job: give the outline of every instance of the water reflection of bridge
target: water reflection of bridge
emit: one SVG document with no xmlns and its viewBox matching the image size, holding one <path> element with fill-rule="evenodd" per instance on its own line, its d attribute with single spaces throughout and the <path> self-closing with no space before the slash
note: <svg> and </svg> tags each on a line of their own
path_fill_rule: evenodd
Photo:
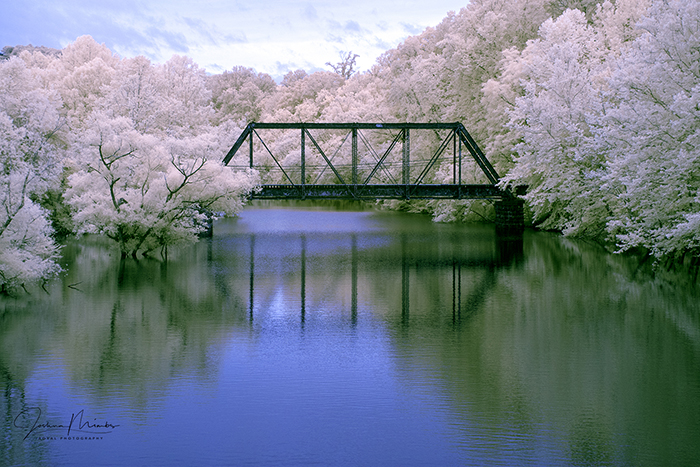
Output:
<svg viewBox="0 0 700 467">
<path fill-rule="evenodd" d="M 276 235 L 247 233 L 232 235 L 221 240 L 227 243 L 226 250 L 233 249 L 234 258 L 226 263 L 235 270 L 228 270 L 226 277 L 235 279 L 239 298 L 243 296 L 242 289 L 247 286 L 247 302 L 248 320 L 253 323 L 256 313 L 277 307 L 281 288 L 286 295 L 286 302 L 296 305 L 302 325 L 308 320 L 310 311 L 327 306 L 313 303 L 314 297 L 320 302 L 330 297 L 334 305 L 348 309 L 346 299 L 337 297 L 349 292 L 350 321 L 353 326 L 357 324 L 362 291 L 360 284 L 362 278 L 366 287 L 385 290 L 387 304 L 400 301 L 401 324 L 408 324 L 413 300 L 421 307 L 421 302 L 445 302 L 445 291 L 436 289 L 451 288 L 451 295 L 443 309 L 451 307 L 452 321 L 456 322 L 478 309 L 495 285 L 497 270 L 518 264 L 522 256 L 522 237 L 512 240 L 499 236 L 475 238 L 466 246 L 461 245 L 462 238 L 446 247 L 428 239 L 417 241 L 408 234 L 400 235 L 398 243 L 395 235 L 383 234 L 338 234 L 320 235 L 290 234 Z M 326 282 L 326 287 L 318 286 L 318 282 Z M 426 296 L 416 299 L 422 293 Z M 398 282 L 400 272 L 400 291 Z"/>
</svg>

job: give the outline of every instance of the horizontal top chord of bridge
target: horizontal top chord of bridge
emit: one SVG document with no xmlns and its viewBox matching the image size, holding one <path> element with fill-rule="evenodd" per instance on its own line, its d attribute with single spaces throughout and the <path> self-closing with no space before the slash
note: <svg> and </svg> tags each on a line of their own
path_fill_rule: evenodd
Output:
<svg viewBox="0 0 700 467">
<path fill-rule="evenodd" d="M 313 123 L 309 122 L 303 123 L 275 123 L 253 122 L 249 127 L 259 129 L 387 129 L 391 130 L 402 129 L 444 129 L 453 130 L 462 127 L 462 124 L 458 122 L 448 123 L 373 123 L 359 122 L 337 123 Z"/>
</svg>

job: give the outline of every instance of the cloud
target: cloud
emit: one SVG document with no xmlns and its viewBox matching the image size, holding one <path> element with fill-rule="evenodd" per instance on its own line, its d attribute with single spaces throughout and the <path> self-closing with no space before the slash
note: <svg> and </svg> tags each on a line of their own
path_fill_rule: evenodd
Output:
<svg viewBox="0 0 700 467">
<path fill-rule="evenodd" d="M 5 10 L 0 18 L 0 42 L 14 45 L 31 43 L 61 49 L 82 35 L 90 35 L 99 43 L 103 43 L 114 52 L 124 56 L 143 55 L 155 61 L 162 61 L 174 53 L 187 54 L 191 49 L 183 30 L 175 24 L 159 14 L 155 16 L 142 4 L 129 0 L 110 0 L 97 2 L 84 0 L 77 0 L 42 2 L 29 0 L 25 2 L 11 2 L 22 6 Z"/>
<path fill-rule="evenodd" d="M 196 42 L 198 46 L 206 45 L 220 46 L 222 41 L 224 44 L 245 43 L 247 42 L 247 38 L 244 32 L 240 31 L 234 31 L 233 33 L 223 34 L 219 31 L 218 27 L 201 19 L 188 17 L 183 17 L 182 20 L 198 37 L 192 42 Z M 200 39 L 204 39 L 203 43 Z"/>
<path fill-rule="evenodd" d="M 303 16 L 307 19 L 313 21 L 317 20 L 318 16 L 316 8 L 311 4 L 307 4 L 303 11 Z"/>
<path fill-rule="evenodd" d="M 407 23 L 401 21 L 400 25 L 402 26 L 403 30 L 407 32 L 412 35 L 416 35 L 422 33 L 425 28 L 421 26 Z"/>
<path fill-rule="evenodd" d="M 404 0 L 336 2 L 320 0 L 250 2 L 241 0 L 212 0 L 202 3 L 179 0 L 8 0 L 0 16 L 0 48 L 5 45 L 33 45 L 61 48 L 83 35 L 89 35 L 123 57 L 143 55 L 158 64 L 169 59 L 173 53 L 189 55 L 195 62 L 212 70 L 225 69 L 238 65 L 255 68 L 272 74 L 278 71 L 303 68 L 309 71 L 321 67 L 340 50 L 350 50 L 361 55 L 362 67 L 369 67 L 379 54 L 397 45 L 408 35 L 420 34 L 426 26 L 435 26 L 449 10 L 458 10 L 467 0 L 434 0 L 428 4 L 418 0 Z"/>
<path fill-rule="evenodd" d="M 186 37 L 183 33 L 169 31 L 153 26 L 147 29 L 148 36 L 154 38 L 156 43 L 164 43 L 165 47 L 175 52 L 187 53 L 190 49 L 188 45 Z"/>
<path fill-rule="evenodd" d="M 369 33 L 366 29 L 362 28 L 358 22 L 353 20 L 348 20 L 343 23 L 333 20 L 327 20 L 327 27 L 328 31 L 325 36 L 325 40 L 332 43 L 343 44 L 348 43 L 347 39 L 355 37 L 356 38 Z"/>
<path fill-rule="evenodd" d="M 359 33 L 361 32 L 361 28 L 359 24 L 355 21 L 347 21 L 343 27 L 344 32 L 355 33 Z"/>
<path fill-rule="evenodd" d="M 227 68 L 221 65 L 214 63 L 210 63 L 203 66 L 201 67 L 204 68 L 207 72 L 207 74 L 219 74 L 224 72 Z"/>
<path fill-rule="evenodd" d="M 393 47 L 387 42 L 378 37 L 375 36 L 369 42 L 371 46 L 383 51 L 389 50 L 389 49 Z"/>
<path fill-rule="evenodd" d="M 301 67 L 298 63 L 294 62 L 288 62 L 282 63 L 278 61 L 275 64 L 275 70 L 272 74 L 274 78 L 275 76 L 282 77 L 289 72 L 301 69 Z"/>
<path fill-rule="evenodd" d="M 208 40 L 209 44 L 216 45 L 219 43 L 212 34 L 213 28 L 208 24 L 204 21 L 200 19 L 187 17 L 183 17 L 183 21 L 193 30 L 198 34 L 204 38 Z"/>
<path fill-rule="evenodd" d="M 345 44 L 345 40 L 342 36 L 331 34 L 329 34 L 324 37 L 327 42 L 339 44 Z"/>
<path fill-rule="evenodd" d="M 223 38 L 226 44 L 245 43 L 249 42 L 244 32 L 237 32 L 233 34 L 227 34 L 223 36 Z"/>
</svg>

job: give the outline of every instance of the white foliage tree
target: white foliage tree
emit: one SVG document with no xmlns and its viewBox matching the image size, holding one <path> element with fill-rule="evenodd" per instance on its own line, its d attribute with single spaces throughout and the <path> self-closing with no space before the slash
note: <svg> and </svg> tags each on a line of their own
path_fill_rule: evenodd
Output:
<svg viewBox="0 0 700 467">
<path fill-rule="evenodd" d="M 55 94 L 44 90 L 20 58 L 14 58 L 0 64 L 0 292 L 6 292 L 30 282 L 47 278 L 61 270 L 55 262 L 59 250 L 51 237 L 52 230 L 45 213 L 34 201 L 54 184 L 61 169 L 56 142 L 61 120 L 58 111 L 60 101 Z"/>
<path fill-rule="evenodd" d="M 192 136 L 208 130 L 213 112 L 210 102 L 211 93 L 206 87 L 204 70 L 200 69 L 190 58 L 175 55 L 165 64 L 155 66 L 143 56 L 123 60 L 117 65 L 113 81 L 101 101 L 100 111 L 115 117 L 127 117 L 132 121 L 136 130 L 143 134 L 182 137 Z"/>
<path fill-rule="evenodd" d="M 125 59 L 120 62 L 116 68 L 114 79 L 105 97 L 101 102 L 101 106 L 106 114 L 116 117 L 126 117 L 131 121 L 135 129 L 142 134 L 161 131 L 158 125 L 159 106 L 162 102 L 159 98 L 159 84 L 155 69 L 147 58 L 141 56 Z"/>
<path fill-rule="evenodd" d="M 210 104 L 211 92 L 206 86 L 206 73 L 188 57 L 175 55 L 164 64 L 156 68 L 158 83 L 158 106 L 151 110 L 156 113 L 158 120 L 158 126 L 167 136 L 184 137 L 191 137 L 208 131 L 214 112 Z"/>
<path fill-rule="evenodd" d="M 99 100 L 103 98 L 113 78 L 118 59 L 104 44 L 98 44 L 91 36 L 81 36 L 63 49 L 60 58 L 53 62 L 48 72 L 52 81 L 52 86 L 60 92 L 63 103 L 63 109 L 73 127 L 79 127 L 95 108 Z"/>
<path fill-rule="evenodd" d="M 585 15 L 577 10 L 568 10 L 555 21 L 549 20 L 541 26 L 541 39 L 532 42 L 522 53 L 523 66 L 527 68 L 523 97 L 518 98 L 512 114 L 514 126 L 522 136 L 523 142 L 516 147 L 517 154 L 516 165 L 503 181 L 516 180 L 530 187 L 526 200 L 533 211 L 535 223 L 542 228 L 574 232 L 581 218 L 577 201 L 591 199 L 601 183 L 601 172 L 605 162 L 594 152 L 590 151 L 591 135 L 588 119 L 590 113 L 600 112 L 602 107 L 601 94 L 601 71 L 602 57 L 592 58 L 592 55 L 600 55 L 602 48 L 597 39 L 596 31 L 588 25 Z"/>
<path fill-rule="evenodd" d="M 285 86 L 280 86 L 276 92 L 265 99 L 262 116 L 265 121 L 286 122 L 301 122 L 318 121 L 324 109 L 323 105 L 328 103 L 327 97 L 333 95 L 344 84 L 344 79 L 336 73 L 330 72 L 317 72 L 293 80 Z"/>
<path fill-rule="evenodd" d="M 215 211 L 234 215 L 242 206 L 242 199 L 253 187 L 256 179 L 254 174 L 246 173 L 236 174 L 218 162 L 230 147 L 230 135 L 227 141 L 222 136 L 228 125 L 217 128 L 211 125 L 213 110 L 204 72 L 187 57 L 175 56 L 163 65 L 153 65 L 144 57 L 120 60 L 116 65 L 111 81 L 101 87 L 101 96 L 95 103 L 89 117 L 72 134 L 71 151 L 75 160 L 75 170 L 68 178 L 68 188 L 65 194 L 66 203 L 72 208 L 77 233 L 98 233 L 113 239 L 119 246 L 123 255 L 151 254 L 156 249 L 193 241 L 206 226 Z"/>
<path fill-rule="evenodd" d="M 212 91 L 212 100 L 216 115 L 215 119 L 217 123 L 232 119 L 237 123 L 244 124 L 259 120 L 263 110 L 262 103 L 264 98 L 270 95 L 276 90 L 277 86 L 273 79 L 268 75 L 263 73 L 256 73 L 253 69 L 240 66 L 234 68 L 230 71 L 226 71 L 222 74 L 207 77 L 207 87 Z"/>
<path fill-rule="evenodd" d="M 510 148 L 492 144 L 491 140 L 506 132 L 507 119 L 492 111 L 488 101 L 484 101 L 483 86 L 491 79 L 495 79 L 501 71 L 501 52 L 508 49 L 523 50 L 527 41 L 536 37 L 539 25 L 548 17 L 544 0 L 480 0 L 471 2 L 459 12 L 449 14 L 436 28 L 429 28 L 420 35 L 408 39 L 398 47 L 379 58 L 383 69 L 379 75 L 390 82 L 387 98 L 398 121 L 461 121 L 483 147 L 498 170 L 503 172 L 511 166 Z"/>
<path fill-rule="evenodd" d="M 202 134 L 188 138 L 159 137 L 152 135 L 144 135 L 134 129 L 132 121 L 122 116 L 113 120 L 96 114 L 86 130 L 78 136 L 74 146 L 80 153 L 81 169 L 70 176 L 66 199 L 74 209 L 78 233 L 96 233 L 105 235 L 117 242 L 123 255 L 150 254 L 154 249 L 195 241 L 197 234 L 205 229 L 208 213 L 215 211 L 234 214 L 242 208 L 244 196 L 254 188 L 256 179 L 253 173 L 234 173 L 210 157 L 226 153 L 217 134 Z"/>
<path fill-rule="evenodd" d="M 622 250 L 638 247 L 644 248 L 656 256 L 680 256 L 690 251 L 696 257 L 700 252 L 700 4 L 693 0 L 655 1 L 639 25 L 643 33 L 622 57 L 611 81 L 616 103 L 609 111 L 598 137 L 607 144 L 610 160 L 609 186 L 618 192 L 620 201 L 609 224 L 609 229 Z"/>
<path fill-rule="evenodd" d="M 340 55 L 340 62 L 333 64 L 329 62 L 326 62 L 326 65 L 331 67 L 333 71 L 345 79 L 349 79 L 358 72 L 355 68 L 356 63 L 356 59 L 360 55 L 352 53 L 352 51 L 344 52 L 346 51 L 341 51 L 339 55 Z"/>
<path fill-rule="evenodd" d="M 450 13 L 436 28 L 429 28 L 420 35 L 408 39 L 397 48 L 384 54 L 379 61 L 381 68 L 378 75 L 387 82 L 386 100 L 393 118 L 399 121 L 461 121 L 485 152 L 499 173 L 504 174 L 512 165 L 512 149 L 518 137 L 506 127 L 508 119 L 503 109 L 500 95 L 495 98 L 485 95 L 484 87 L 487 82 L 498 77 L 502 68 L 501 52 L 508 49 L 520 52 L 529 39 L 536 37 L 538 26 L 548 17 L 545 0 L 480 0 L 471 2 L 457 13 Z M 437 220 L 460 220 L 466 218 L 475 219 L 489 215 L 490 205 L 475 201 L 430 201 L 427 207 Z M 481 183 L 483 173 L 467 158 L 463 173 L 474 175 L 473 183 Z M 451 177 L 451 171 L 445 169 L 435 175 Z M 448 178 L 434 179 L 435 183 L 447 182 Z"/>
<path fill-rule="evenodd" d="M 577 10 L 568 10 L 555 20 L 547 20 L 540 28 L 540 39 L 531 41 L 521 54 L 511 56 L 511 62 L 506 67 L 512 77 L 519 78 L 525 95 L 516 98 L 511 114 L 513 128 L 523 140 L 515 148 L 518 154 L 515 166 L 503 180 L 504 184 L 522 183 L 530 187 L 525 198 L 533 212 L 534 221 L 540 228 L 561 230 L 566 233 L 604 239 L 606 223 L 615 202 L 614 193 L 604 188 L 604 179 L 607 172 L 607 161 L 594 132 L 606 106 L 609 78 L 614 61 L 619 54 L 620 35 L 629 34 L 624 30 L 616 29 L 612 20 L 616 15 L 633 24 L 642 12 L 642 8 L 617 10 L 612 4 L 607 3 L 598 9 L 598 21 L 591 25 L 583 13 Z"/>
</svg>

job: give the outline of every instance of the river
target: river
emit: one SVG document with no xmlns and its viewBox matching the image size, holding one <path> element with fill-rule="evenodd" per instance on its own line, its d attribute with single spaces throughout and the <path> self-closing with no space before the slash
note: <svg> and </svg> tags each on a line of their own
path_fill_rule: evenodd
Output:
<svg viewBox="0 0 700 467">
<path fill-rule="evenodd" d="M 496 237 L 493 226 L 437 224 L 420 215 L 359 209 L 257 206 L 215 224 L 213 237 L 168 253 L 168 261 L 121 259 L 111 244 L 95 236 L 68 243 L 61 262 L 67 272 L 41 290 L 11 298 L 0 296 L 0 405 L 1 412 L 0 465 L 86 466 L 91 465 L 403 465 L 698 466 L 700 457 L 700 290 L 689 282 L 654 279 L 640 272 L 635 260 L 607 253 L 600 247 L 546 233 L 526 231 L 521 240 Z"/>
</svg>

